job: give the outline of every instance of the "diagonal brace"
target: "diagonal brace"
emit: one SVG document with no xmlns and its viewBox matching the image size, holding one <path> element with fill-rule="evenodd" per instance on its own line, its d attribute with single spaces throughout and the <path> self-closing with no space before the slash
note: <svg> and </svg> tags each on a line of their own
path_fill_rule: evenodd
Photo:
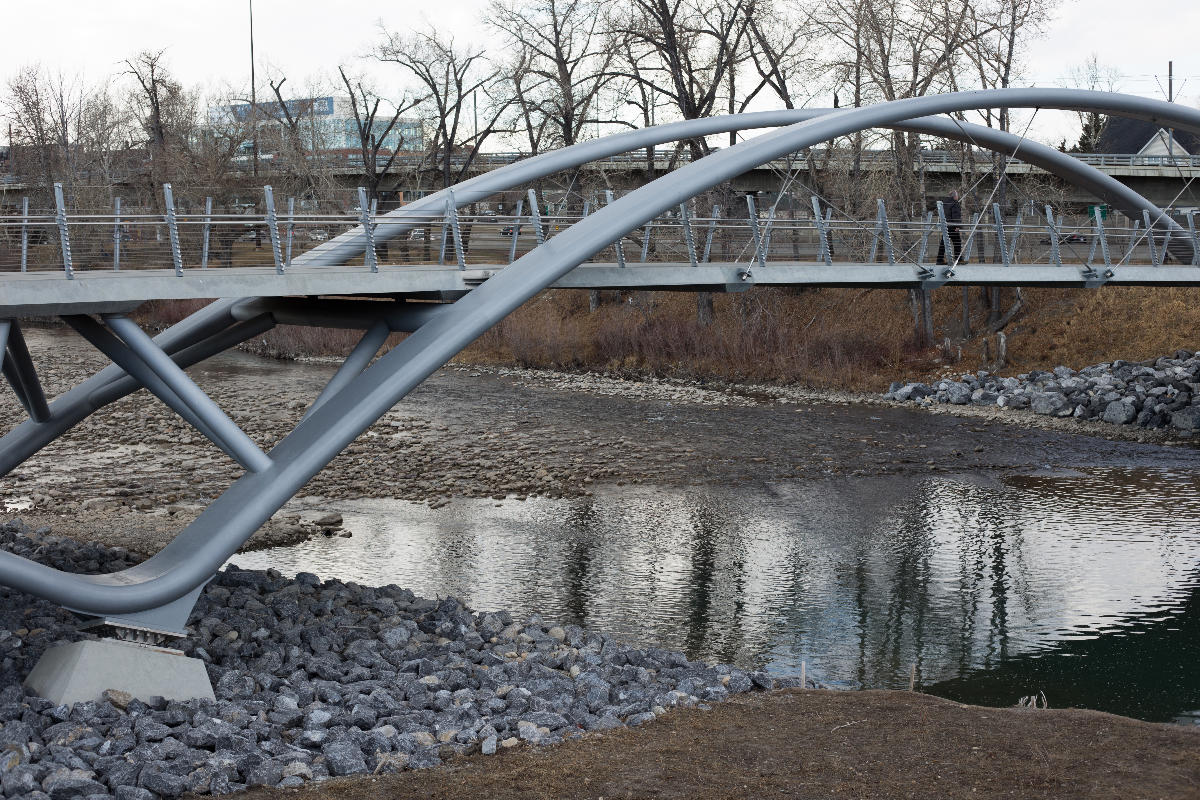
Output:
<svg viewBox="0 0 1200 800">
<path fill-rule="evenodd" d="M 86 315 L 66 315 L 63 319 L 132 378 L 154 394 L 168 406 L 247 470 L 260 471 L 269 467 L 271 462 L 243 432 L 190 380 L 179 366 L 161 350 L 154 348 L 185 381 L 179 382 L 176 375 L 165 375 L 160 363 L 151 363 L 142 353 Z M 184 395 L 177 388 L 185 383 L 193 389 L 191 396 Z M 204 399 L 197 403 L 195 395 Z"/>
<path fill-rule="evenodd" d="M 368 329 L 305 414 L 302 421 L 310 416 L 362 372 L 383 345 L 391 331 L 385 322 L 379 321 Z"/>
<path fill-rule="evenodd" d="M 237 461 L 250 471 L 263 472 L 272 467 L 272 461 L 187 375 L 138 325 L 122 315 L 103 315 L 104 319 L 112 331 L 122 339 L 131 351 L 141 359 L 217 437 L 214 441 L 224 443 L 234 455 Z"/>
<path fill-rule="evenodd" d="M 21 403 L 35 423 L 45 423 L 50 417 L 50 411 L 33 363 L 19 326 L 17 322 L 12 320 L 0 321 L 0 359 L 2 359 L 2 370 Z"/>
<path fill-rule="evenodd" d="M 64 321 L 90 343 L 106 355 L 119 367 L 125 371 L 124 379 L 148 390 L 208 439 L 216 444 L 233 460 L 239 461 L 235 454 L 153 371 L 117 337 L 89 316 L 83 315 L 69 315 L 62 317 Z"/>
</svg>

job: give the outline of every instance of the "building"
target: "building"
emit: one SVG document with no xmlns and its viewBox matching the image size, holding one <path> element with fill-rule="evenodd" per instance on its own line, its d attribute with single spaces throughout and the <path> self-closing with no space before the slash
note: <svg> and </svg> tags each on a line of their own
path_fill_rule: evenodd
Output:
<svg viewBox="0 0 1200 800">
<path fill-rule="evenodd" d="M 289 116 L 298 123 L 305 139 L 311 138 L 312 151 L 359 149 L 360 143 L 353 105 L 349 98 L 337 96 L 286 100 L 286 111 L 276 102 L 257 104 L 260 122 L 260 152 L 264 152 L 261 134 L 266 126 L 282 126 Z M 424 150 L 422 126 L 418 120 L 400 118 L 383 140 L 382 149 L 389 152 Z M 210 127 L 250 122 L 251 106 L 248 102 L 230 105 L 211 107 L 207 115 Z M 382 112 L 376 119 L 375 125 L 380 133 L 391 119 Z"/>
<path fill-rule="evenodd" d="M 1200 154 L 1200 137 L 1185 131 L 1173 130 L 1173 135 L 1149 122 L 1131 118 L 1112 116 L 1107 119 L 1096 150 L 1103 153 L 1149 155 L 1158 156 Z"/>
</svg>

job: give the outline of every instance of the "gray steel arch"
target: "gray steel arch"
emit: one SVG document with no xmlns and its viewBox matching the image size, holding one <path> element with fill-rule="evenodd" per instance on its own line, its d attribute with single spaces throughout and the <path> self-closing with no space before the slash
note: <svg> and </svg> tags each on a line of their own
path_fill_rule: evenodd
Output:
<svg viewBox="0 0 1200 800">
<path fill-rule="evenodd" d="M 485 198 L 503 189 L 635 147 L 709 133 L 793 124 L 833 113 L 832 109 L 757 112 L 672 123 L 583 143 L 492 171 L 455 187 L 454 199 L 460 206 Z M 1095 194 L 1136 220 L 1144 209 L 1163 227 L 1181 228 L 1146 199 L 1105 173 L 1057 150 L 995 129 L 939 117 L 922 117 L 889 126 L 953 139 L 1020 156 L 1025 160 Z M 112 365 L 55 400 L 51 420 L 44 424 L 26 423 L 0 439 L 0 476 L 7 473 L 95 410 L 137 389 L 139 385 Z M 206 328 L 215 328 L 232 323 L 231 309 L 249 298 L 218 300 L 161 335 L 157 341 L 168 351 Z M 296 264 L 329 265 L 363 254 L 364 242 L 360 229 L 349 231 L 296 259 Z M 448 191 L 443 190 L 385 215 L 388 219 L 401 220 L 443 210 Z M 390 225 L 375 231 L 375 239 L 384 240 L 398 235 L 412 226 Z"/>
<path fill-rule="evenodd" d="M 454 199 L 459 207 L 483 200 L 499 191 L 602 158 L 668 142 L 738 130 L 787 126 L 822 116 L 856 109 L 804 109 L 755 112 L 676 122 L 613 135 L 532 157 L 484 174 L 453 186 Z M 940 97 L 965 97 L 1006 92 L 1012 107 L 1054 108 L 1072 110 L 1097 110 L 1187 129 L 1194 121 L 1195 111 L 1175 104 L 1112 93 L 1065 89 L 1003 89 L 914 98 L 914 102 Z M 875 123 L 864 127 L 891 127 L 980 143 L 994 129 L 925 115 L 946 112 L 939 110 L 920 113 L 917 118 Z M 364 241 L 361 229 L 354 229 L 338 236 L 296 258 L 293 263 L 311 265 L 336 265 L 363 254 Z M 1015 137 L 1012 145 L 1003 145 L 1000 149 L 1007 150 L 1023 140 L 1030 154 L 1037 150 L 1065 172 L 1050 169 L 1046 164 L 1037 164 L 1069 180 L 1068 174 L 1087 180 L 1090 173 L 1100 172 L 1072 158 L 1069 164 L 1058 151 Z M 442 213 L 450 190 L 440 190 L 382 216 L 390 222 Z M 373 233 L 377 241 L 384 241 L 410 230 L 401 224 L 384 224 Z M 1004 106 L 1003 101 L 992 107 L 985 101 L 952 111 Z M 1133 216 L 1140 220 L 1140 206 Z"/>
<path fill-rule="evenodd" d="M 0 582 L 89 614 L 117 614 L 160 608 L 188 595 L 210 578 L 230 554 L 301 486 L 378 418 L 460 350 L 540 290 L 617 239 L 688 198 L 760 164 L 805 147 L 866 128 L 885 127 L 916 116 L 996 106 L 1081 108 L 1129 115 L 1200 132 L 1200 112 L 1142 98 L 1068 90 L 1025 89 L 962 93 L 903 100 L 863 108 L 842 110 L 786 127 L 734 146 L 679 169 L 601 209 L 533 251 L 430 320 L 317 408 L 271 451 L 269 468 L 244 475 L 160 552 L 136 567 L 117 573 L 93 576 L 71 575 L 8 553 L 0 553 Z M 213 326 L 230 312 L 228 304 L 188 323 L 193 327 Z M 120 379 L 117 372 L 91 390 L 101 390 Z"/>
</svg>

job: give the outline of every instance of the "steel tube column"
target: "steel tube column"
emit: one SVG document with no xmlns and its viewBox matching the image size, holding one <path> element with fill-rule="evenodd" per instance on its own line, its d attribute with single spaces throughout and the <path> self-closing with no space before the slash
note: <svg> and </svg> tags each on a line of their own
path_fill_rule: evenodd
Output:
<svg viewBox="0 0 1200 800">
<path fill-rule="evenodd" d="M 0 438 L 0 476 L 4 475 L 98 409 L 140 388 L 140 384 L 129 378 L 117 365 L 109 365 L 49 403 L 50 417 L 44 424 L 25 422 Z M 216 301 L 160 334 L 154 341 L 167 352 L 172 353 L 192 345 L 229 327 L 234 322 L 229 310 L 239 301 L 234 299 Z"/>
<path fill-rule="evenodd" d="M 147 366 L 215 436 L 214 441 L 228 447 L 245 468 L 259 472 L 270 468 L 271 460 L 186 374 L 136 323 L 121 315 L 106 315 L 104 318 L 108 325 Z"/>
<path fill-rule="evenodd" d="M 347 385 L 365 369 L 384 343 L 391 332 L 385 322 L 377 322 L 366 332 L 315 400 L 303 418 L 308 418 L 327 401 Z"/>
</svg>

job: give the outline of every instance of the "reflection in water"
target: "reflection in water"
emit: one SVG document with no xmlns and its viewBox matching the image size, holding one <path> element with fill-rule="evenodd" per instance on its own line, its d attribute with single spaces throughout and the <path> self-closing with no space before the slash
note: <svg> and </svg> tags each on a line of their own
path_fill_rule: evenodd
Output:
<svg viewBox="0 0 1200 800">
<path fill-rule="evenodd" d="M 354 538 L 325 540 L 235 557 L 239 565 L 316 573 L 371 584 L 398 583 L 426 595 L 456 594 L 478 609 L 504 608 L 568 620 L 626 638 L 682 649 L 692 656 L 795 672 L 803 659 L 822 678 L 873 687 L 903 687 L 914 664 L 924 688 L 963 700 L 1004 705 L 1041 690 L 1055 706 L 1078 705 L 1157 720 L 1179 718 L 1200 707 L 1200 676 L 1193 667 L 1200 655 L 1200 501 L 1193 476 L 1148 469 L 1097 469 L 1082 473 L 1019 476 L 995 485 L 956 479 L 847 480 L 737 488 L 608 488 L 574 500 L 459 501 L 439 510 L 393 500 L 321 504 L 342 512 Z"/>
</svg>

